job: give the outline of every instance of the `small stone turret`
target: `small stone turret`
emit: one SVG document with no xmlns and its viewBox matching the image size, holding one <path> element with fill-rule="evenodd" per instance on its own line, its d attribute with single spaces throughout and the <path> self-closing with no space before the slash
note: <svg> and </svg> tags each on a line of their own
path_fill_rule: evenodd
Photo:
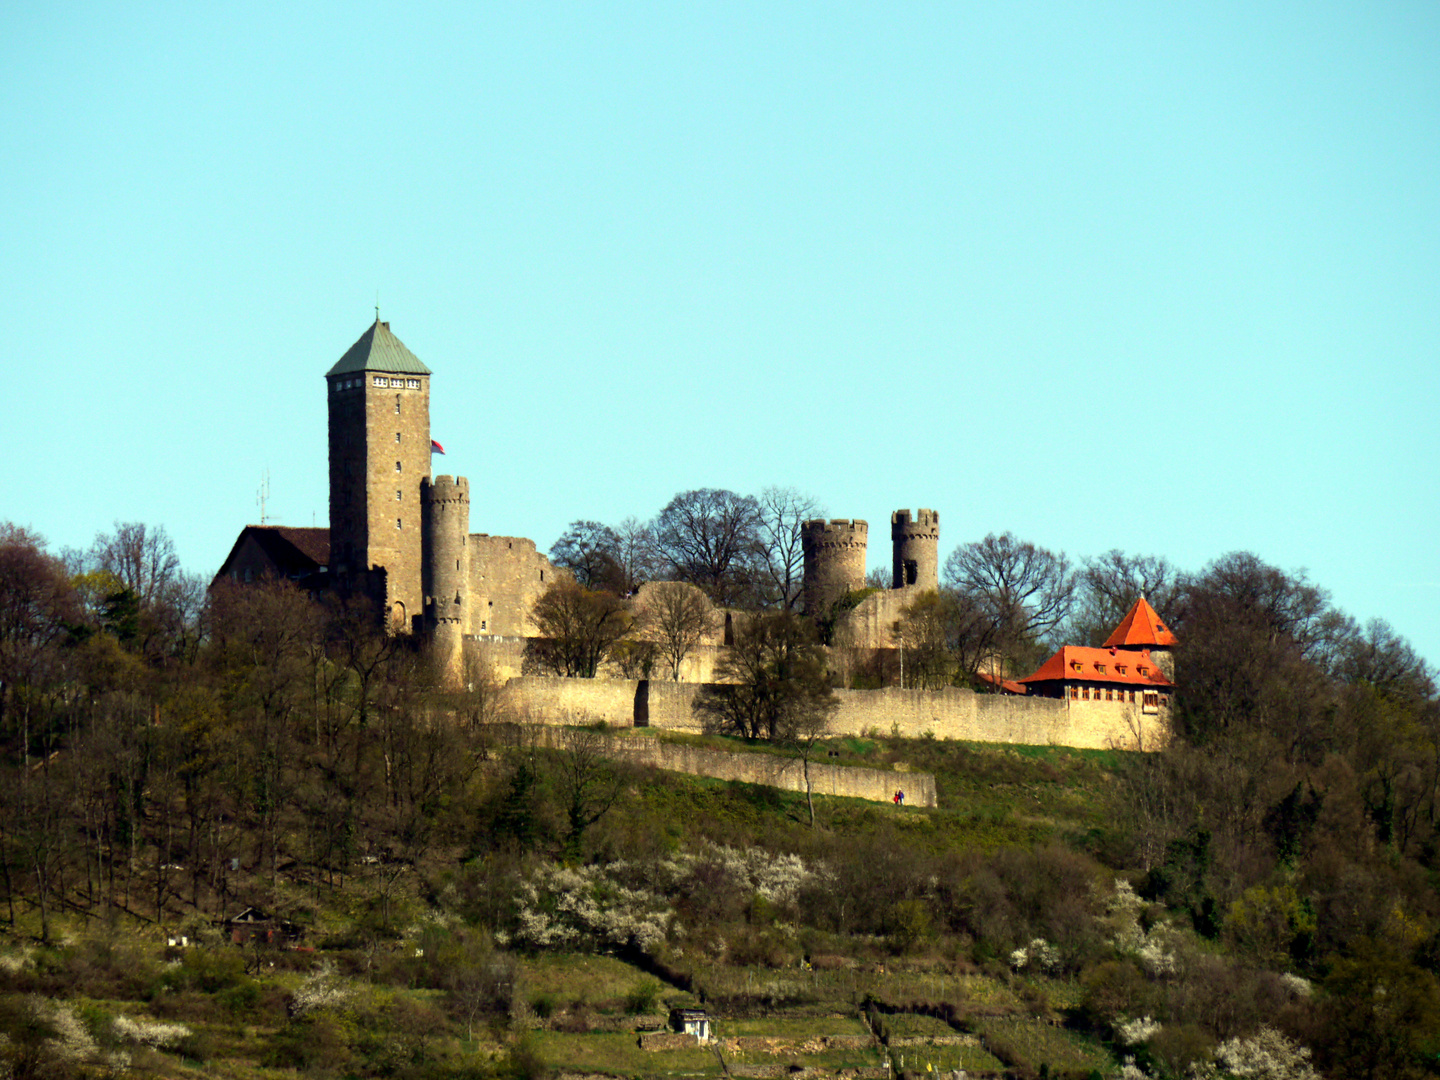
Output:
<svg viewBox="0 0 1440 1080">
<path fill-rule="evenodd" d="M 893 570 L 892 589 L 911 587 L 922 589 L 938 588 L 938 549 L 939 515 L 935 510 L 921 508 L 913 516 L 908 509 L 895 511 L 891 517 L 891 529 L 893 553 Z"/>
<path fill-rule="evenodd" d="M 804 609 L 808 615 L 817 616 L 822 614 L 847 593 L 864 588 L 868 537 L 868 522 L 859 519 L 809 520 L 802 527 Z"/>
<path fill-rule="evenodd" d="M 469 514 L 469 484 L 465 477 L 440 476 L 421 481 L 422 522 L 424 559 L 422 565 L 425 625 L 431 637 L 431 649 L 444 680 L 453 684 L 461 681 L 463 670 L 463 638 L 467 628 L 469 567 L 468 556 Z"/>
</svg>

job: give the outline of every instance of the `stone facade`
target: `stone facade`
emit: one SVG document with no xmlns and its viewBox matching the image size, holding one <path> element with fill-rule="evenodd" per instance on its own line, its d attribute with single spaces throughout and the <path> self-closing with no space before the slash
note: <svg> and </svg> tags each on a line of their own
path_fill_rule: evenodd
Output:
<svg viewBox="0 0 1440 1080">
<path fill-rule="evenodd" d="M 333 373 L 327 376 L 329 409 L 330 551 L 333 572 L 341 575 L 382 566 L 386 571 L 385 609 L 393 629 L 409 631 L 423 610 L 421 580 L 422 543 L 420 484 L 430 473 L 429 374 L 381 372 L 369 366 L 362 371 Z M 377 323 L 372 332 L 389 336 L 388 324 Z"/>
<path fill-rule="evenodd" d="M 521 637 L 535 633 L 528 613 L 557 572 L 529 539 L 469 533 L 470 491 L 466 477 L 430 476 L 432 447 L 429 419 L 430 371 L 378 320 L 327 374 L 329 431 L 330 514 L 327 587 L 370 594 L 388 615 L 388 627 L 397 632 L 426 631 L 445 670 L 458 679 L 468 636 Z"/>
<path fill-rule="evenodd" d="M 982 693 L 952 686 L 941 690 L 904 690 L 892 687 L 875 690 L 838 690 L 839 706 L 828 729 L 835 736 L 875 734 L 1038 745 L 1060 745 L 1080 748 L 1154 750 L 1168 743 L 1171 719 L 1168 706 L 1153 714 L 1144 712 L 1140 706 L 1109 702 Z M 693 706 L 704 685 L 663 680 L 577 679 L 523 677 L 509 679 L 502 692 L 505 703 L 523 721 L 541 724 L 570 725 L 601 723 L 619 729 L 640 726 L 697 734 L 702 728 Z"/>
<path fill-rule="evenodd" d="M 765 753 L 738 753 L 675 742 L 665 742 L 637 733 L 612 732 L 607 734 L 606 755 L 667 770 L 724 780 L 758 784 L 801 793 L 807 789 L 803 762 L 797 757 Z M 814 794 L 890 803 L 897 789 L 904 792 L 906 806 L 933 807 L 938 805 L 934 775 L 921 772 L 832 765 L 822 760 L 812 760 L 808 766 L 810 789 Z M 542 740 L 553 745 L 563 745 L 552 735 Z"/>
</svg>

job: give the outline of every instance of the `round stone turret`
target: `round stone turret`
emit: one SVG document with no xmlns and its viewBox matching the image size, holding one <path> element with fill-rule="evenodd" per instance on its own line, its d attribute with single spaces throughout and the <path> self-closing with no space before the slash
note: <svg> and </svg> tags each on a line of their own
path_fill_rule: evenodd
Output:
<svg viewBox="0 0 1440 1080">
<path fill-rule="evenodd" d="M 893 560 L 892 589 L 908 588 L 933 589 L 938 587 L 938 550 L 939 514 L 931 509 L 921 508 L 913 515 L 909 509 L 895 511 L 891 517 Z"/>
<path fill-rule="evenodd" d="M 807 614 L 818 616 L 827 611 L 848 592 L 864 588 L 868 534 L 868 522 L 859 519 L 810 520 L 802 526 L 804 608 Z"/>
<path fill-rule="evenodd" d="M 436 662 L 447 681 L 459 682 L 463 668 L 463 642 L 468 611 L 468 586 L 469 484 L 465 477 L 438 476 L 421 482 L 423 544 L 422 581 L 425 609 L 425 625 L 431 636 L 431 645 Z"/>
</svg>

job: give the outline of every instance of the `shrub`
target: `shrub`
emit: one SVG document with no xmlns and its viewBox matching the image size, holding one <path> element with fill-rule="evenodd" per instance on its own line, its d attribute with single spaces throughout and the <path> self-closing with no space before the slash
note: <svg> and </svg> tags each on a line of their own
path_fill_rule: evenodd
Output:
<svg viewBox="0 0 1440 1080">
<path fill-rule="evenodd" d="M 654 979 L 644 979 L 635 985 L 627 994 L 624 1001 L 625 1011 L 631 1015 L 637 1015 L 653 1011 L 662 991 L 662 985 Z"/>
</svg>

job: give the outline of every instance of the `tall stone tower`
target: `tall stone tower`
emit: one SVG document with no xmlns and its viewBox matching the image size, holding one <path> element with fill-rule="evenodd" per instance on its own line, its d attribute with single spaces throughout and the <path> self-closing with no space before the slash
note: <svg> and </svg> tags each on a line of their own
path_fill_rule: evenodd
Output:
<svg viewBox="0 0 1440 1080">
<path fill-rule="evenodd" d="M 804 612 L 813 616 L 821 615 L 846 594 L 864 587 L 869 524 L 863 519 L 808 520 L 802 527 Z"/>
<path fill-rule="evenodd" d="M 938 588 L 938 546 L 939 514 L 931 509 L 922 508 L 913 516 L 908 509 L 895 511 L 891 517 L 891 529 L 893 556 L 893 573 L 892 588 L 916 587 L 922 589 Z"/>
<path fill-rule="evenodd" d="M 469 487 L 467 478 L 443 476 L 421 480 L 422 533 L 425 556 L 422 566 L 425 625 L 434 658 L 447 682 L 458 683 L 463 672 L 463 639 L 467 624 L 469 568 L 468 547 L 469 523 Z"/>
<path fill-rule="evenodd" d="M 385 610 L 391 629 L 409 632 L 422 612 L 421 570 L 422 566 L 421 483 L 430 473 L 429 369 L 378 319 L 327 373 L 329 437 L 331 568 L 338 574 L 357 574 L 378 567 L 385 568 Z"/>
</svg>

